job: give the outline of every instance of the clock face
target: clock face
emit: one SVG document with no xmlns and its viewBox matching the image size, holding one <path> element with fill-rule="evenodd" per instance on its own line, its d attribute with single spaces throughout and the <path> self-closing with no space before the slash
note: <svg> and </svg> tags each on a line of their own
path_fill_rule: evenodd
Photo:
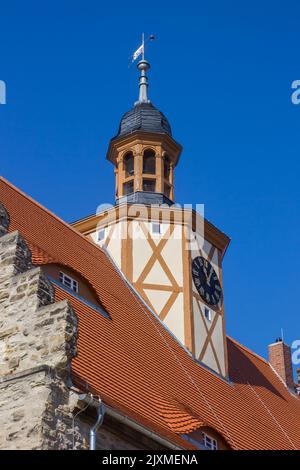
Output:
<svg viewBox="0 0 300 470">
<path fill-rule="evenodd" d="M 197 257 L 192 260 L 192 275 L 195 286 L 198 292 L 205 303 L 213 307 L 220 308 L 222 304 L 222 289 L 217 275 L 210 262 L 204 258 L 200 256 Z"/>
</svg>

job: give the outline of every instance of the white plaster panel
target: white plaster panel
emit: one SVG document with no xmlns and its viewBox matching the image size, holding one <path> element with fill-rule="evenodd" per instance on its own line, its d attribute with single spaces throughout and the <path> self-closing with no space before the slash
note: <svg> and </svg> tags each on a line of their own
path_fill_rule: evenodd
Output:
<svg viewBox="0 0 300 470">
<path fill-rule="evenodd" d="M 183 271 L 182 248 L 182 240 L 179 238 L 177 238 L 177 234 L 178 230 L 177 230 L 174 238 L 172 233 L 172 236 L 167 242 L 161 253 L 164 259 L 176 281 L 181 288 L 183 285 Z"/>
<path fill-rule="evenodd" d="M 217 322 L 214 330 L 212 336 L 212 340 L 218 359 L 221 369 L 223 375 L 225 375 L 225 359 L 224 342 L 223 333 L 222 320 L 222 316 L 218 314 L 219 318 Z"/>
<path fill-rule="evenodd" d="M 112 257 L 119 268 L 120 270 L 121 268 L 121 239 L 120 235 L 121 225 L 119 222 L 118 224 L 116 224 L 113 230 L 110 240 L 108 244 L 107 249 L 109 253 Z M 109 227 L 107 228 L 106 229 L 106 235 L 107 237 L 110 232 L 111 228 Z"/>
<path fill-rule="evenodd" d="M 90 236 L 95 243 L 97 243 L 97 232 L 96 231 L 92 233 L 91 232 Z"/>
<path fill-rule="evenodd" d="M 209 343 L 206 350 L 205 354 L 203 358 L 203 362 L 212 369 L 218 372 L 219 372 L 216 360 L 210 343 Z"/>
<path fill-rule="evenodd" d="M 155 262 L 149 273 L 146 278 L 145 277 L 144 283 L 148 283 L 152 284 L 169 286 L 172 285 L 170 281 L 162 267 L 159 261 L 155 261 Z"/>
<path fill-rule="evenodd" d="M 138 222 L 133 222 L 133 239 L 132 243 L 133 255 L 133 281 L 136 282 L 140 276 L 142 272 L 149 260 L 153 252 L 152 248 L 150 247 L 149 243 L 145 238 L 141 228 L 140 227 Z"/>
<path fill-rule="evenodd" d="M 201 318 L 201 312 L 197 302 L 195 298 L 193 298 L 193 308 L 194 324 L 194 328 L 195 350 L 195 357 L 198 358 L 201 352 L 207 335 L 206 334 L 205 328 L 203 322 Z"/>
<path fill-rule="evenodd" d="M 172 294 L 172 292 L 154 290 L 146 289 L 144 289 L 144 291 L 154 309 L 156 314 L 159 315 L 161 312 L 163 308 Z"/>
<path fill-rule="evenodd" d="M 181 343 L 184 344 L 184 319 L 183 298 L 183 294 L 179 294 L 168 314 L 165 318 L 164 322 Z"/>
</svg>

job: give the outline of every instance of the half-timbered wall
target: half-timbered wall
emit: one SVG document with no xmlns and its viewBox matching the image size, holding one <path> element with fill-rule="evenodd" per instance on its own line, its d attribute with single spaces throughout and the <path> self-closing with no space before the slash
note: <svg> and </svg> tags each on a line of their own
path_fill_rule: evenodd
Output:
<svg viewBox="0 0 300 470">
<path fill-rule="evenodd" d="M 211 319 L 207 320 L 205 316 L 205 305 L 198 293 L 191 276 L 191 260 L 196 256 L 202 256 L 211 262 L 222 284 L 221 255 L 220 251 L 199 234 L 196 235 L 196 241 L 192 250 L 186 249 L 186 228 L 179 223 L 160 223 L 160 234 L 154 233 L 152 223 L 147 221 L 135 219 L 129 222 L 124 221 L 116 222 L 105 228 L 105 237 L 102 241 L 98 242 L 98 230 L 89 234 L 93 240 L 106 248 L 118 266 L 149 306 L 159 317 L 182 344 L 192 353 L 195 358 L 223 376 L 227 375 L 224 317 L 223 306 L 220 311 L 215 311 L 210 307 Z"/>
</svg>

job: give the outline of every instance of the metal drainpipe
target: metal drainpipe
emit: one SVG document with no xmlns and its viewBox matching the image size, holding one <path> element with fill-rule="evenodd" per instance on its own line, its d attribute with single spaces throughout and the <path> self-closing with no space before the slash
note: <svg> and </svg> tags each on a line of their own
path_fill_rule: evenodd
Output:
<svg viewBox="0 0 300 470">
<path fill-rule="evenodd" d="M 102 414 L 104 419 L 104 413 L 114 418 L 123 424 L 124 422 L 128 426 L 138 431 L 144 435 L 152 439 L 165 447 L 169 449 L 179 450 L 183 450 L 183 447 L 176 445 L 155 433 L 140 425 L 133 420 L 123 415 L 115 410 L 109 406 L 104 407 L 104 403 L 102 403 L 103 409 Z M 92 435 L 92 430 L 97 426 L 97 428 L 101 425 L 103 420 L 97 425 L 98 419 L 93 428 L 90 431 L 90 438 Z M 90 441 L 90 450 L 96 450 L 91 448 L 91 438 Z M 95 406 L 90 402 L 91 406 Z M 95 429 L 95 434 L 97 429 Z M 99 414 L 99 407 L 98 412 Z"/>
<path fill-rule="evenodd" d="M 105 413 L 105 408 L 103 403 L 101 401 L 97 409 L 97 420 L 93 427 L 90 430 L 90 450 L 96 450 L 96 437 L 98 428 L 102 425 Z"/>
</svg>

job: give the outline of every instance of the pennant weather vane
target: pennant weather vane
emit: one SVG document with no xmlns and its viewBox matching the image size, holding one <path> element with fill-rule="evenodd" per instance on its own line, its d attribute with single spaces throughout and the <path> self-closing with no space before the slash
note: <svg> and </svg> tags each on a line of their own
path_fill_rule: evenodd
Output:
<svg viewBox="0 0 300 470">
<path fill-rule="evenodd" d="M 145 45 L 150 41 L 154 40 L 156 38 L 151 34 L 146 41 L 143 32 L 142 37 L 142 43 L 134 53 L 131 57 L 131 60 L 129 66 L 134 62 L 142 55 L 142 59 L 138 62 L 137 67 L 140 72 L 139 83 L 139 100 L 135 103 L 151 103 L 148 99 L 148 83 L 147 72 L 150 68 L 150 64 L 145 58 Z"/>
<path fill-rule="evenodd" d="M 145 52 L 145 46 L 148 42 L 153 40 L 155 39 L 154 35 L 150 35 L 146 41 L 145 43 L 144 32 L 142 35 L 142 43 L 138 48 L 133 54 L 131 57 L 131 63 L 135 62 L 135 61 L 138 57 L 142 56 L 142 60 L 144 60 Z"/>
</svg>

